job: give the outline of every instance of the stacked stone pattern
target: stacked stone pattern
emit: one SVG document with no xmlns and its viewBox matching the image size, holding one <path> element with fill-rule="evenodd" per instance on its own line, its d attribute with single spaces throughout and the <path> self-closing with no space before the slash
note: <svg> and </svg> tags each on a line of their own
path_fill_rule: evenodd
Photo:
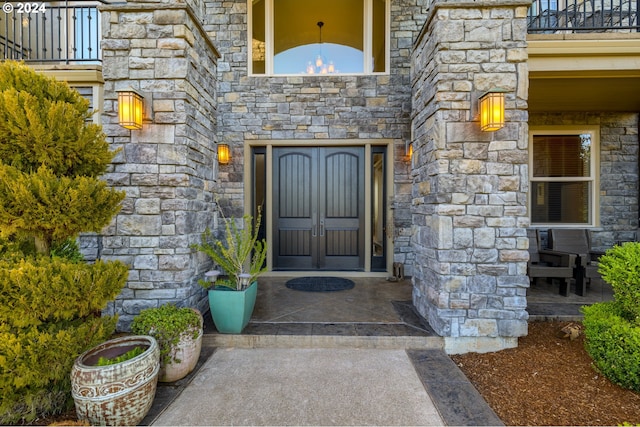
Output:
<svg viewBox="0 0 640 427">
<path fill-rule="evenodd" d="M 120 313 L 119 329 L 126 330 L 132 318 L 144 308 L 157 306 L 168 302 L 204 308 L 206 304 L 205 291 L 196 283 L 206 267 L 206 261 L 190 247 L 200 236 L 205 227 L 213 224 L 216 134 L 217 74 L 217 52 L 205 33 L 192 7 L 186 4 L 129 2 L 128 4 L 102 6 L 104 97 L 103 125 L 113 149 L 119 150 L 106 177 L 109 184 L 126 191 L 127 195 L 120 212 L 105 232 L 102 241 L 102 258 L 121 260 L 131 266 L 127 286 L 108 311 Z M 142 130 L 128 131 L 117 124 L 117 90 L 132 87 L 145 95 L 145 121 Z"/>
<path fill-rule="evenodd" d="M 529 281 L 526 275 L 527 249 L 526 229 L 529 223 L 526 205 L 527 185 L 527 126 L 526 5 L 513 2 L 487 2 L 443 1 L 432 2 L 430 15 L 413 53 L 413 115 L 414 137 L 412 219 L 413 226 L 412 245 L 416 258 L 414 269 L 414 304 L 439 335 L 451 337 L 519 337 L 527 334 L 526 293 Z M 494 87 L 506 88 L 506 127 L 494 133 L 480 133 L 476 106 L 478 95 Z"/>
</svg>

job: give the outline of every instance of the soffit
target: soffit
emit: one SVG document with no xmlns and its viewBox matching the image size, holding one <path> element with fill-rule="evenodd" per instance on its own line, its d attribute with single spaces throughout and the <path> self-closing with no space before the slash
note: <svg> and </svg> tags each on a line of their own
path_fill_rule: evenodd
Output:
<svg viewBox="0 0 640 427">
<path fill-rule="evenodd" d="M 532 38 L 528 39 L 529 69 L 529 111 L 640 111 L 640 38 L 635 34 L 622 36 L 618 34 L 613 36 L 601 34 L 599 39 L 570 38 L 566 35 L 554 38 Z"/>
<path fill-rule="evenodd" d="M 609 111 L 640 112 L 640 78 L 615 77 L 581 78 L 570 77 L 564 78 L 552 78 L 538 79 L 530 77 L 528 110 L 536 112 L 553 111 Z"/>
<path fill-rule="evenodd" d="M 640 111 L 640 38 L 638 34 L 627 34 L 614 33 L 581 35 L 571 34 L 529 36 L 527 49 L 529 56 L 529 111 Z"/>
</svg>

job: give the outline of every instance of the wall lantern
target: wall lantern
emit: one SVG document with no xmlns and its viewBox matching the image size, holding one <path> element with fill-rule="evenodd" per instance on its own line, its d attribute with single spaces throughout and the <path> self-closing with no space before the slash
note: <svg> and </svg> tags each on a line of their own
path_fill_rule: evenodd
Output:
<svg viewBox="0 0 640 427">
<path fill-rule="evenodd" d="M 225 144 L 218 144 L 218 160 L 219 164 L 221 164 L 225 165 L 229 163 L 231 159 L 230 149 L 229 145 Z"/>
<path fill-rule="evenodd" d="M 412 159 L 413 151 L 413 143 L 411 142 L 412 143 L 407 143 L 405 146 L 405 155 L 407 156 L 408 160 L 410 160 Z"/>
<path fill-rule="evenodd" d="M 496 131 L 504 127 L 505 123 L 504 117 L 505 115 L 505 89 L 494 88 L 482 95 L 479 99 L 480 125 L 481 131 L 488 131 L 486 132 Z"/>
<path fill-rule="evenodd" d="M 136 130 L 142 129 L 143 113 L 144 106 L 143 105 L 143 96 L 131 88 L 122 90 L 118 90 L 118 112 L 119 124 L 125 128 Z"/>
</svg>

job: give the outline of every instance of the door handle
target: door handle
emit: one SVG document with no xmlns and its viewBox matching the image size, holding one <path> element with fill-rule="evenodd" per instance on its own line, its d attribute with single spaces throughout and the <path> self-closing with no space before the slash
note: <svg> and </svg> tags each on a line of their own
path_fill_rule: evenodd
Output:
<svg viewBox="0 0 640 427">
<path fill-rule="evenodd" d="M 320 221 L 320 236 L 324 236 L 324 219 L 323 217 Z"/>
<path fill-rule="evenodd" d="M 312 216 L 312 237 L 316 237 L 317 235 L 317 229 L 316 216 L 314 213 Z"/>
</svg>

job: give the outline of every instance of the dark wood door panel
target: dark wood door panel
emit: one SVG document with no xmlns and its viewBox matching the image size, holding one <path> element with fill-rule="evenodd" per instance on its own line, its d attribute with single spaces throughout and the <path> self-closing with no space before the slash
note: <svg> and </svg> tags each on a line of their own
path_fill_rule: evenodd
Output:
<svg viewBox="0 0 640 427">
<path fill-rule="evenodd" d="M 364 147 L 308 147 L 292 148 L 276 147 L 274 151 L 274 180 L 273 184 L 274 206 L 274 269 L 290 269 L 356 270 L 364 268 Z"/>
<path fill-rule="evenodd" d="M 359 147 L 322 148 L 320 158 L 320 226 L 323 231 L 321 236 L 319 258 L 319 269 L 362 269 L 364 259 L 364 192 L 364 149 Z"/>
<path fill-rule="evenodd" d="M 273 185 L 274 207 L 274 268 L 294 270 L 299 269 L 313 269 L 317 262 L 317 252 L 314 248 L 315 239 L 313 234 L 317 234 L 317 221 L 313 214 L 317 209 L 317 149 L 309 148 L 274 148 L 274 181 Z"/>
</svg>

